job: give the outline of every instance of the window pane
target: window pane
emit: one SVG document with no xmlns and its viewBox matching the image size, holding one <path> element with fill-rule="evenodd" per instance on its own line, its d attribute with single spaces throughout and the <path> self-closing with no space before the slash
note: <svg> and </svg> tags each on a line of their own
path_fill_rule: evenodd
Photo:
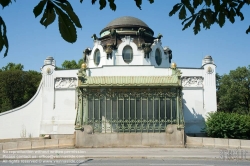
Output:
<svg viewBox="0 0 250 166">
<path fill-rule="evenodd" d="M 114 99 L 112 101 L 112 117 L 114 120 L 118 119 L 117 116 L 117 101 L 118 100 Z"/>
<path fill-rule="evenodd" d="M 147 119 L 147 100 L 146 99 L 142 99 L 142 117 L 143 119 Z"/>
<path fill-rule="evenodd" d="M 123 100 L 119 100 L 118 103 L 118 110 L 119 112 L 118 113 L 119 119 L 123 119 L 124 118 L 123 113 Z"/>
<path fill-rule="evenodd" d="M 133 57 L 133 51 L 131 47 L 129 46 L 125 46 L 123 50 L 122 56 L 124 61 L 127 63 L 130 63 L 132 61 Z"/>
<path fill-rule="evenodd" d="M 176 119 L 177 105 L 176 99 L 173 99 L 173 101 L 172 105 L 173 103 L 172 107 L 173 111 L 172 116 L 174 121 Z"/>
<path fill-rule="evenodd" d="M 88 117 L 89 119 L 93 119 L 93 112 L 94 114 L 93 107 L 93 100 L 92 99 L 88 99 Z"/>
<path fill-rule="evenodd" d="M 109 120 L 111 120 L 111 101 L 112 100 L 108 99 L 106 101 L 106 118 Z"/>
<path fill-rule="evenodd" d="M 168 99 L 166 101 L 166 106 L 167 110 L 166 108 L 166 113 L 167 119 L 171 119 L 171 101 L 172 100 Z"/>
<path fill-rule="evenodd" d="M 161 64 L 162 60 L 162 58 L 161 53 L 159 49 L 156 49 L 155 54 L 155 59 L 158 66 Z"/>
<path fill-rule="evenodd" d="M 151 119 L 152 121 L 153 117 L 153 102 L 152 98 L 149 98 L 148 101 L 148 119 Z"/>
<path fill-rule="evenodd" d="M 100 52 L 98 48 L 95 52 L 94 57 L 94 63 L 98 66 L 100 62 Z"/>
<path fill-rule="evenodd" d="M 156 98 L 154 101 L 154 116 L 157 120 L 159 116 L 159 98 Z"/>
<path fill-rule="evenodd" d="M 129 119 L 129 113 L 130 111 L 129 106 L 129 102 L 128 98 L 124 98 L 124 113 L 125 119 Z"/>
<path fill-rule="evenodd" d="M 160 117 L 161 121 L 163 118 L 165 121 L 165 100 L 166 99 L 162 98 L 160 100 Z"/>
<path fill-rule="evenodd" d="M 136 101 L 136 115 L 137 119 L 141 119 L 141 100 L 137 98 Z"/>
<path fill-rule="evenodd" d="M 136 111 L 135 113 L 136 108 L 135 107 L 135 101 L 136 100 L 132 99 L 130 101 L 130 117 L 133 119 L 135 119 L 135 115 Z"/>
<path fill-rule="evenodd" d="M 97 120 L 101 120 L 101 113 L 99 107 L 99 100 L 96 100 L 95 98 L 94 102 L 94 106 L 95 118 Z"/>
</svg>

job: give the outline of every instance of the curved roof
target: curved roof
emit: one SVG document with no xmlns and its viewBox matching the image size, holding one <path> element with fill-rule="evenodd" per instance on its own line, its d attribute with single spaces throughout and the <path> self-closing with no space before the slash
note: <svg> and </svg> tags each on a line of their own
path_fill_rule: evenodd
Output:
<svg viewBox="0 0 250 166">
<path fill-rule="evenodd" d="M 149 27 L 146 23 L 139 19 L 134 17 L 128 16 L 122 16 L 124 17 L 120 17 L 113 20 L 108 24 L 107 25 L 104 29 L 101 30 L 100 34 L 104 33 L 103 32 L 112 28 L 121 28 L 132 27 L 139 28 L 141 27 L 146 29 L 152 36 L 154 35 L 154 31 L 150 28 Z"/>
<path fill-rule="evenodd" d="M 113 26 L 117 26 L 128 25 L 135 25 L 139 26 L 148 27 L 148 25 L 141 20 L 137 18 L 129 16 L 122 16 L 124 17 L 120 17 L 115 19 L 108 24 L 105 28 Z"/>
</svg>

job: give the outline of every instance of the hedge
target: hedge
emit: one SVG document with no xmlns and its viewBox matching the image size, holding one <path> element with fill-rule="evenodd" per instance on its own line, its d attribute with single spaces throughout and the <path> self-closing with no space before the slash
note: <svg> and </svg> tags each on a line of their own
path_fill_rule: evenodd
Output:
<svg viewBox="0 0 250 166">
<path fill-rule="evenodd" d="M 250 139 L 250 115 L 243 115 L 235 113 L 216 112 L 214 113 L 210 113 L 206 121 L 206 126 L 204 130 L 206 132 L 207 136 L 217 138 L 224 138 L 243 139 Z"/>
</svg>

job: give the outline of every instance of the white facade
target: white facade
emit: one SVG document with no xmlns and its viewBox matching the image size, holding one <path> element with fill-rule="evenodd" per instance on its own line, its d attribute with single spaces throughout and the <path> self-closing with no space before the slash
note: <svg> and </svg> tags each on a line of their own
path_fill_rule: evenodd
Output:
<svg viewBox="0 0 250 166">
<path fill-rule="evenodd" d="M 45 64 L 42 68 L 43 77 L 36 93 L 30 101 L 24 105 L 20 107 L 0 114 L 0 138 L 2 139 L 6 138 L 37 137 L 41 134 L 73 134 L 77 107 L 76 93 L 77 81 L 77 74 L 78 70 L 54 70 L 54 65 L 50 64 Z M 191 69 L 187 68 L 178 68 L 182 71 L 183 101 L 183 108 L 185 124 L 185 133 L 199 133 L 204 126 L 204 121 L 208 112 L 212 112 L 216 111 L 216 99 L 215 70 L 215 65 L 209 63 L 200 68 L 195 68 Z M 169 68 L 158 68 L 153 66 L 145 65 L 127 66 L 129 65 L 106 66 L 105 65 L 95 68 L 87 69 L 87 74 L 90 76 L 167 76 L 172 74 L 172 70 Z"/>
<path fill-rule="evenodd" d="M 73 134 L 75 130 L 75 122 L 78 103 L 76 89 L 78 85 L 78 70 L 55 70 L 55 61 L 52 57 L 48 57 L 44 62 L 44 66 L 41 68 L 42 78 L 39 88 L 33 98 L 27 103 L 20 107 L 0 114 L 0 139 L 10 138 L 31 137 L 38 137 L 42 134 Z M 89 76 L 172 76 L 172 70 L 170 67 L 171 56 L 162 46 L 160 38 L 156 38 L 150 46 L 151 50 L 146 59 L 145 52 L 136 45 L 133 38 L 129 36 L 126 36 L 121 39 L 121 43 L 117 47 L 117 49 L 113 49 L 111 53 L 111 58 L 107 58 L 107 52 L 103 46 L 102 42 L 98 39 L 94 40 L 94 45 L 89 54 L 85 55 L 87 65 L 86 74 Z M 202 67 L 198 68 L 178 68 L 182 73 L 181 77 L 182 83 L 182 93 L 183 101 L 182 105 L 184 116 L 186 133 L 200 133 L 202 128 L 204 128 L 204 123 L 207 113 L 217 111 L 216 94 L 216 84 L 215 80 L 216 68 L 211 56 L 206 56 L 202 61 Z M 124 62 L 123 51 L 126 46 L 131 46 L 133 53 L 130 63 Z M 95 53 L 98 49 L 100 53 L 100 61 L 95 62 Z M 157 65 L 156 58 L 156 51 L 161 58 Z"/>
</svg>

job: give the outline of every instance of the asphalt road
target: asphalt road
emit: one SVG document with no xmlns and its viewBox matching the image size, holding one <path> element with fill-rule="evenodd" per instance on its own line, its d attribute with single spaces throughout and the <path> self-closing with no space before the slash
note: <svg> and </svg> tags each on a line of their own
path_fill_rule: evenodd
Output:
<svg viewBox="0 0 250 166">
<path fill-rule="evenodd" d="M 54 149 L 20 150 L 0 151 L 0 166 L 59 166 L 63 165 L 68 166 L 96 165 L 109 166 L 181 166 L 233 166 L 237 165 L 244 166 L 250 166 L 250 150 L 238 149 L 217 149 L 195 148 L 78 148 L 72 149 Z"/>
</svg>

